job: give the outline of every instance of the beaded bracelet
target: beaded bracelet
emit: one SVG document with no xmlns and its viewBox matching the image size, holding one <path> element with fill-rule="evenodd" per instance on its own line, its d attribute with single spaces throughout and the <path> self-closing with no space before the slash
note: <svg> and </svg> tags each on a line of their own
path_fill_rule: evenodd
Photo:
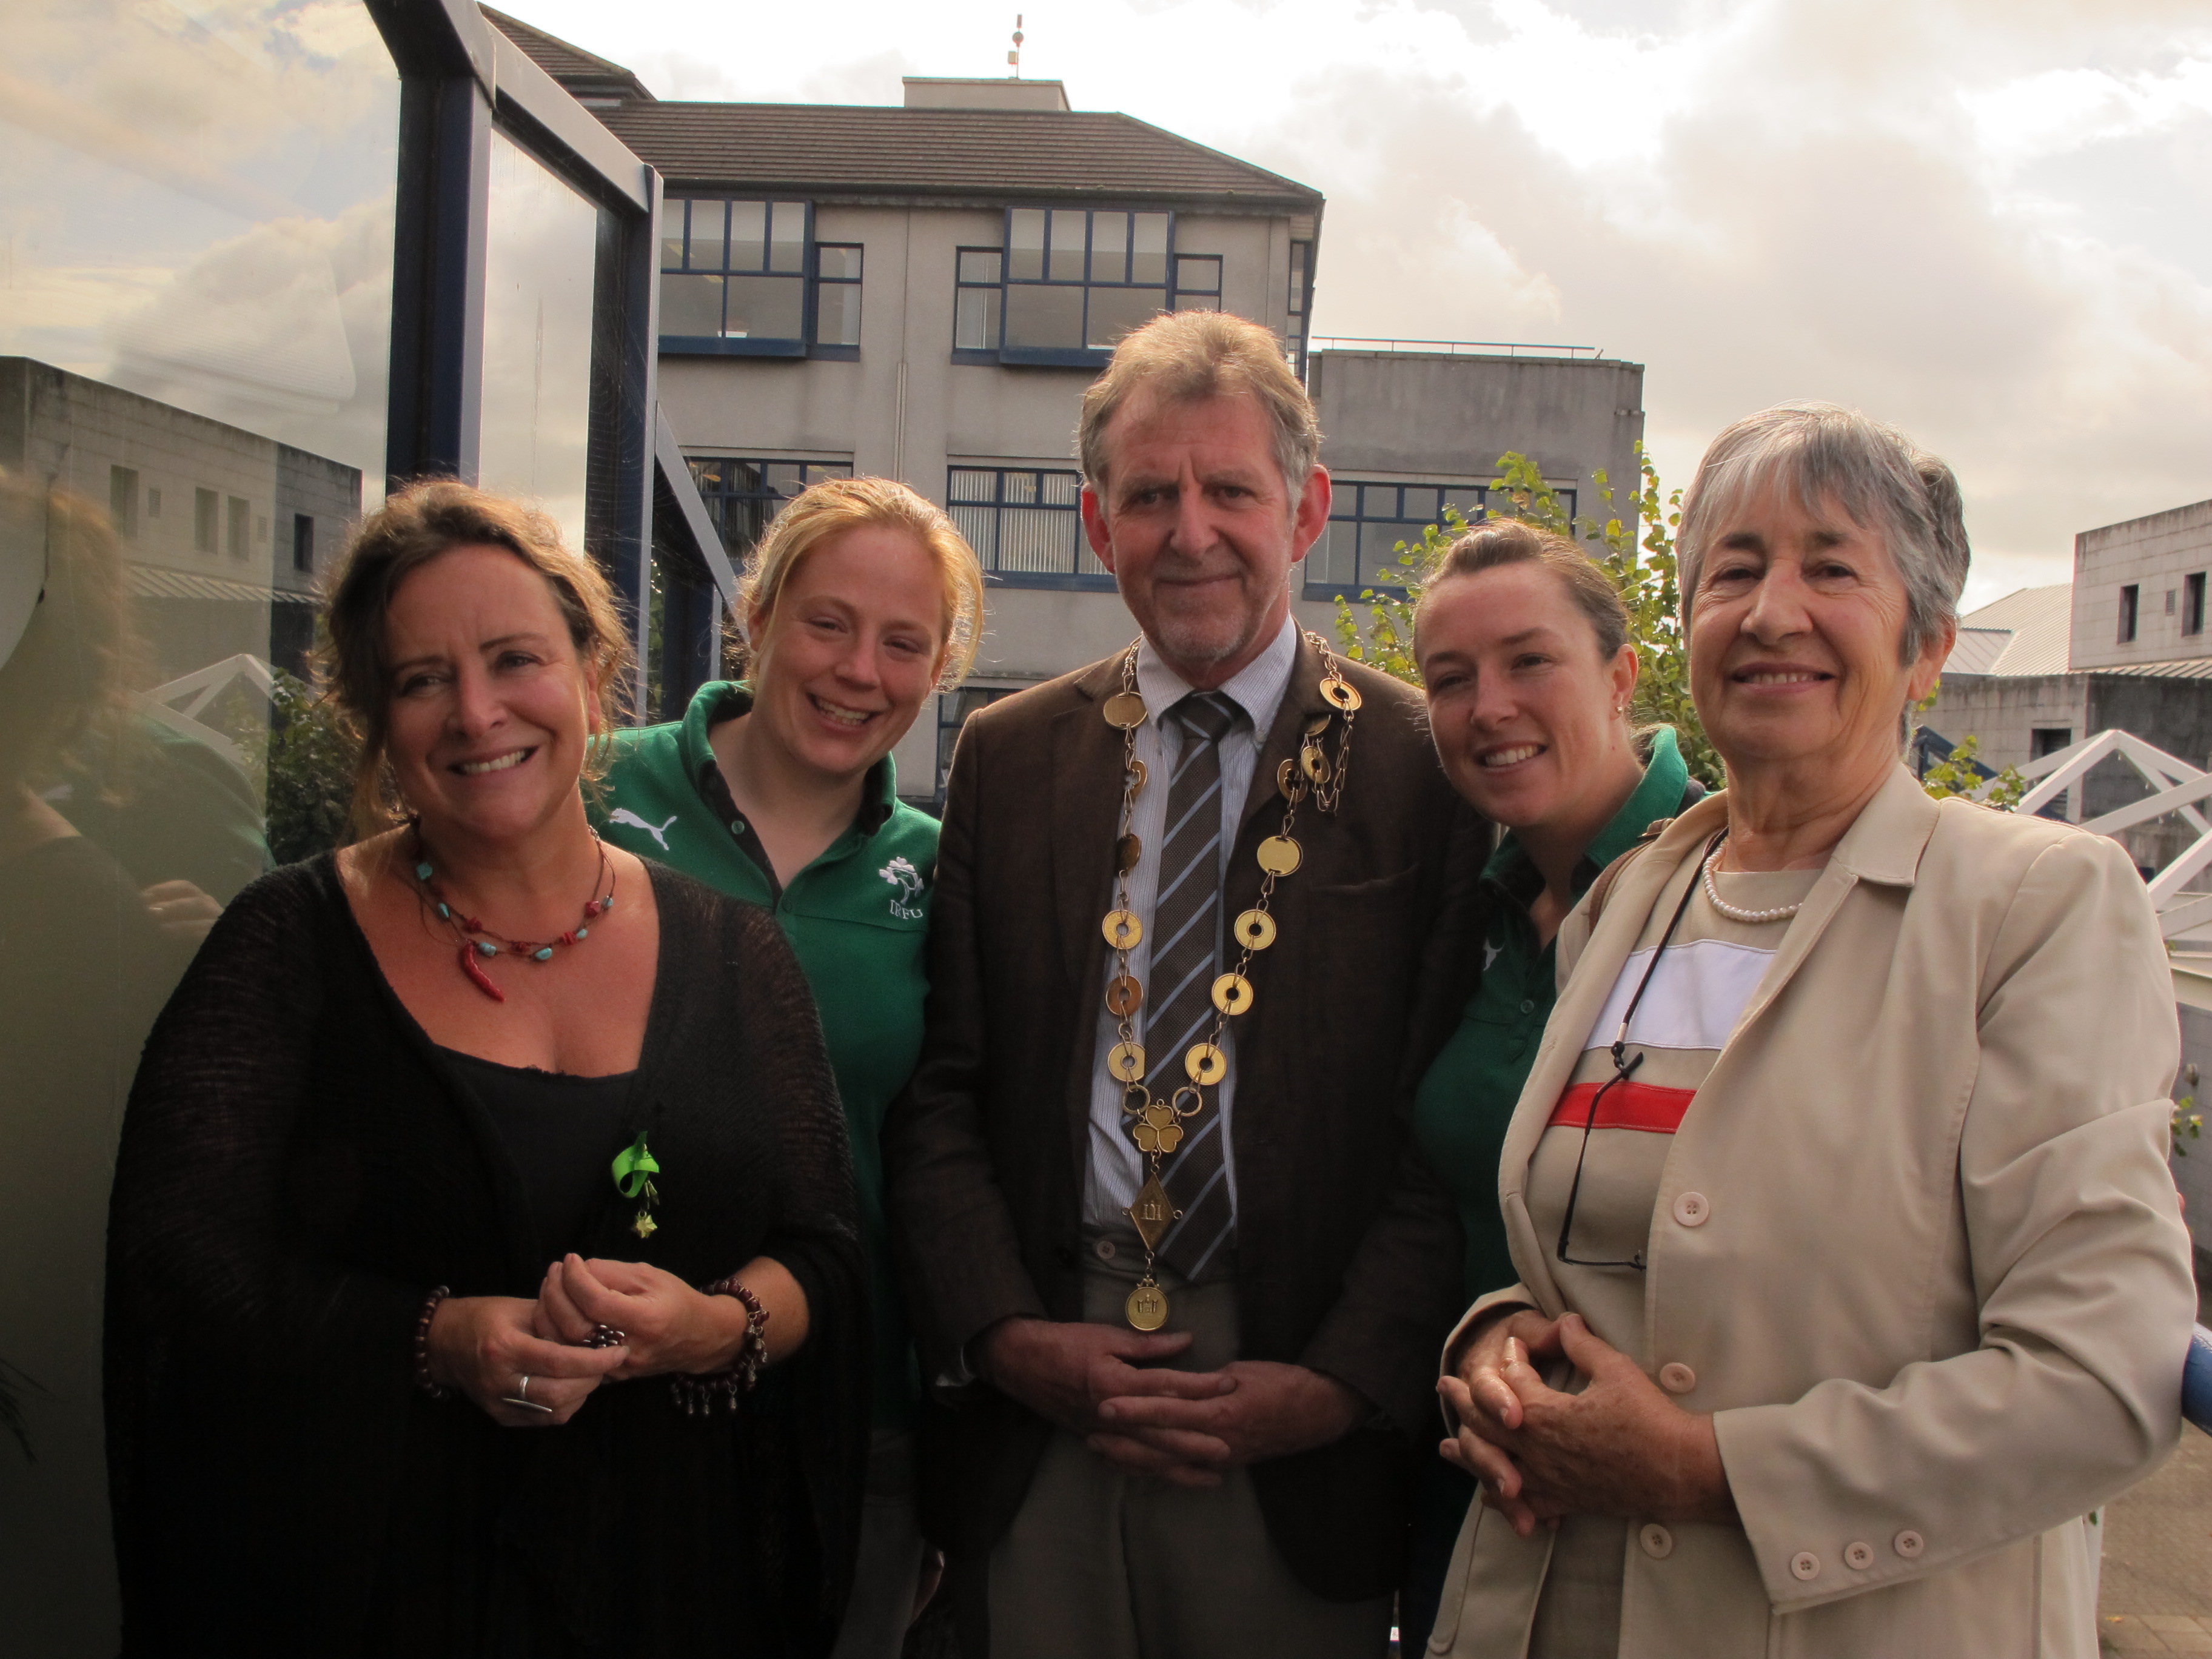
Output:
<svg viewBox="0 0 2212 1659">
<path fill-rule="evenodd" d="M 712 1415 L 718 1399 L 733 1413 L 740 1395 L 751 1391 L 766 1361 L 765 1331 L 769 1316 L 757 1297 L 732 1274 L 702 1288 L 703 1295 L 728 1295 L 740 1301 L 747 1311 L 746 1331 L 736 1360 L 722 1370 L 699 1376 L 678 1376 L 671 1378 L 672 1399 L 689 1415 Z"/>
<path fill-rule="evenodd" d="M 428 1334 L 437 1307 L 452 1294 L 449 1285 L 440 1285 L 430 1292 L 419 1314 L 413 1346 L 413 1375 L 416 1386 L 433 1400 L 447 1399 L 450 1390 L 433 1381 L 429 1371 L 428 1346 Z"/>
</svg>

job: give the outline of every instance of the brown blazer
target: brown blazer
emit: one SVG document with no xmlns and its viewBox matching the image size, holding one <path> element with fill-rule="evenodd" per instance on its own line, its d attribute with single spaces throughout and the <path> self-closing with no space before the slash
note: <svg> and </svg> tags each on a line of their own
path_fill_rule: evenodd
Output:
<svg viewBox="0 0 2212 1659">
<path fill-rule="evenodd" d="M 1257 1000 L 1237 1030 L 1238 1302 L 1244 1357 L 1304 1364 L 1342 1379 L 1382 1407 L 1386 1418 L 1333 1445 L 1253 1468 L 1273 1540 L 1303 1582 L 1324 1596 L 1350 1600 L 1384 1594 L 1397 1582 L 1408 1435 L 1433 1436 L 1432 1353 L 1458 1309 L 1459 1230 L 1446 1195 L 1419 1164 L 1397 1101 L 1407 1012 L 1450 872 L 1480 868 L 1479 824 L 1441 776 L 1411 689 L 1350 663 L 1345 672 L 1361 693 L 1346 795 L 1334 817 L 1303 806 L 1296 829 L 1304 862 L 1274 890 L 1281 939 L 1251 967 Z M 1099 703 L 1119 684 L 1116 657 L 994 704 L 968 722 L 953 763 L 933 900 L 928 1030 L 918 1073 L 884 1126 L 888 1207 L 925 1379 L 959 1374 L 966 1343 L 1012 1316 L 1080 1318 L 1079 1231 L 1094 1045 L 1121 786 L 1121 735 L 1103 720 Z M 981 1555 L 1012 1523 L 1051 1431 L 1047 1421 L 986 1387 L 926 1409 L 922 1445 L 924 1526 L 957 1554 Z M 1224 896 L 1232 915 L 1257 898 L 1257 842 L 1281 823 L 1275 775 L 1322 702 L 1318 653 L 1303 642 L 1248 800 Z"/>
</svg>

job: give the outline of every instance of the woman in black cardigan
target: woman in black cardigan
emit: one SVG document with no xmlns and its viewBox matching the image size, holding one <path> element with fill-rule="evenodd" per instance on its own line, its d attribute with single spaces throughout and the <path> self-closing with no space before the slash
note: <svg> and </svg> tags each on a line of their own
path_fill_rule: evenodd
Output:
<svg viewBox="0 0 2212 1659">
<path fill-rule="evenodd" d="M 127 1655 L 817 1655 L 830 1649 L 847 1585 L 867 1439 L 866 1286 L 842 1117 L 806 984 L 772 919 L 595 839 L 577 787 L 624 667 L 621 627 L 604 583 L 543 519 L 459 484 L 437 482 L 398 494 L 366 523 L 331 601 L 334 696 L 362 738 L 356 819 L 404 806 L 406 823 L 251 886 L 228 910 L 153 1031 L 127 1113 L 111 1216 L 107 1401 Z"/>
</svg>

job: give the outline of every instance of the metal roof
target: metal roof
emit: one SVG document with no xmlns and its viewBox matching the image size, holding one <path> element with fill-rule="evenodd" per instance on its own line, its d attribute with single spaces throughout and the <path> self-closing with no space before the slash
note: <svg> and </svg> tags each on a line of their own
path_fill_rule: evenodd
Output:
<svg viewBox="0 0 2212 1659">
<path fill-rule="evenodd" d="M 163 567 L 133 562 L 127 566 L 128 586 L 137 597 L 219 600 L 237 603 L 314 605 L 319 602 L 314 592 L 252 585 Z"/>
<path fill-rule="evenodd" d="M 1944 665 L 1945 673 L 2014 676 L 2067 672 L 2069 665 L 2071 583 L 2020 590 L 1960 618 L 1959 640 Z"/>
<path fill-rule="evenodd" d="M 489 6 L 479 5 L 483 15 L 540 68 L 573 93 L 619 90 L 624 95 L 649 102 L 653 97 L 630 70 L 591 53 Z"/>
<path fill-rule="evenodd" d="M 2212 656 L 2150 663 L 2101 665 L 2081 672 L 2094 677 L 2132 677 L 2188 679 L 2212 679 Z"/>
</svg>

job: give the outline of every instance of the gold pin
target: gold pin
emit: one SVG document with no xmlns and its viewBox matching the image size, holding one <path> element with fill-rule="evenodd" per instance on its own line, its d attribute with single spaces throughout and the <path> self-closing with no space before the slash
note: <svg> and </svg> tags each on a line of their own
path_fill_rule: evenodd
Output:
<svg viewBox="0 0 2212 1659">
<path fill-rule="evenodd" d="M 1186 1072 L 1194 1082 L 1202 1086 L 1216 1085 L 1227 1074 L 1226 1057 L 1219 1048 L 1210 1042 L 1200 1042 L 1187 1051 L 1185 1060 Z"/>
<path fill-rule="evenodd" d="M 1361 708 L 1362 699 L 1357 689 L 1340 678 L 1332 675 L 1320 682 L 1320 694 L 1337 708 L 1348 713 Z"/>
<path fill-rule="evenodd" d="M 1142 1045 L 1133 1042 L 1123 1042 L 1116 1044 L 1109 1051 L 1108 1064 L 1109 1073 L 1118 1081 L 1131 1085 L 1140 1081 L 1146 1071 L 1146 1053 Z"/>
<path fill-rule="evenodd" d="M 1267 837 L 1261 842 L 1257 850 L 1257 860 L 1263 872 L 1279 877 L 1286 877 L 1297 870 L 1302 860 L 1302 850 L 1295 839 L 1279 835 Z"/>
<path fill-rule="evenodd" d="M 1125 876 L 1132 872 L 1140 861 L 1142 849 L 1140 838 L 1133 833 L 1122 836 L 1117 843 L 1117 860 L 1118 872 Z"/>
<path fill-rule="evenodd" d="M 1125 1304 L 1125 1316 L 1131 1327 L 1139 1332 L 1149 1333 L 1158 1330 L 1166 1323 L 1168 1314 L 1167 1300 L 1163 1290 L 1148 1276 L 1130 1291 Z"/>
<path fill-rule="evenodd" d="M 1106 991 L 1105 1000 L 1108 1011 L 1117 1018 L 1128 1018 L 1141 1006 L 1143 995 L 1141 983 L 1131 975 L 1119 975 L 1110 981 Z"/>
<path fill-rule="evenodd" d="M 1103 715 L 1109 724 L 1125 730 L 1133 729 L 1141 725 L 1147 715 L 1146 706 L 1141 696 L 1132 690 L 1121 690 L 1109 697 L 1103 706 Z"/>
<path fill-rule="evenodd" d="M 1155 1250 L 1181 1212 L 1175 1209 L 1157 1176 L 1150 1176 L 1126 1212 L 1148 1250 Z"/>
<path fill-rule="evenodd" d="M 1238 915 L 1233 925 L 1233 935 L 1240 945 L 1255 951 L 1262 951 L 1269 947 L 1276 938 L 1277 926 L 1271 915 L 1261 910 L 1248 909 Z"/>
<path fill-rule="evenodd" d="M 1218 1010 L 1231 1017 L 1241 1015 L 1253 1005 L 1254 991 L 1249 981 L 1240 973 L 1230 972 L 1218 977 L 1212 986 L 1212 1000 Z"/>
<path fill-rule="evenodd" d="M 1102 928 L 1106 942 L 1116 951 L 1126 951 L 1134 948 L 1143 937 L 1142 924 L 1133 912 L 1116 908 L 1103 918 Z"/>
</svg>

